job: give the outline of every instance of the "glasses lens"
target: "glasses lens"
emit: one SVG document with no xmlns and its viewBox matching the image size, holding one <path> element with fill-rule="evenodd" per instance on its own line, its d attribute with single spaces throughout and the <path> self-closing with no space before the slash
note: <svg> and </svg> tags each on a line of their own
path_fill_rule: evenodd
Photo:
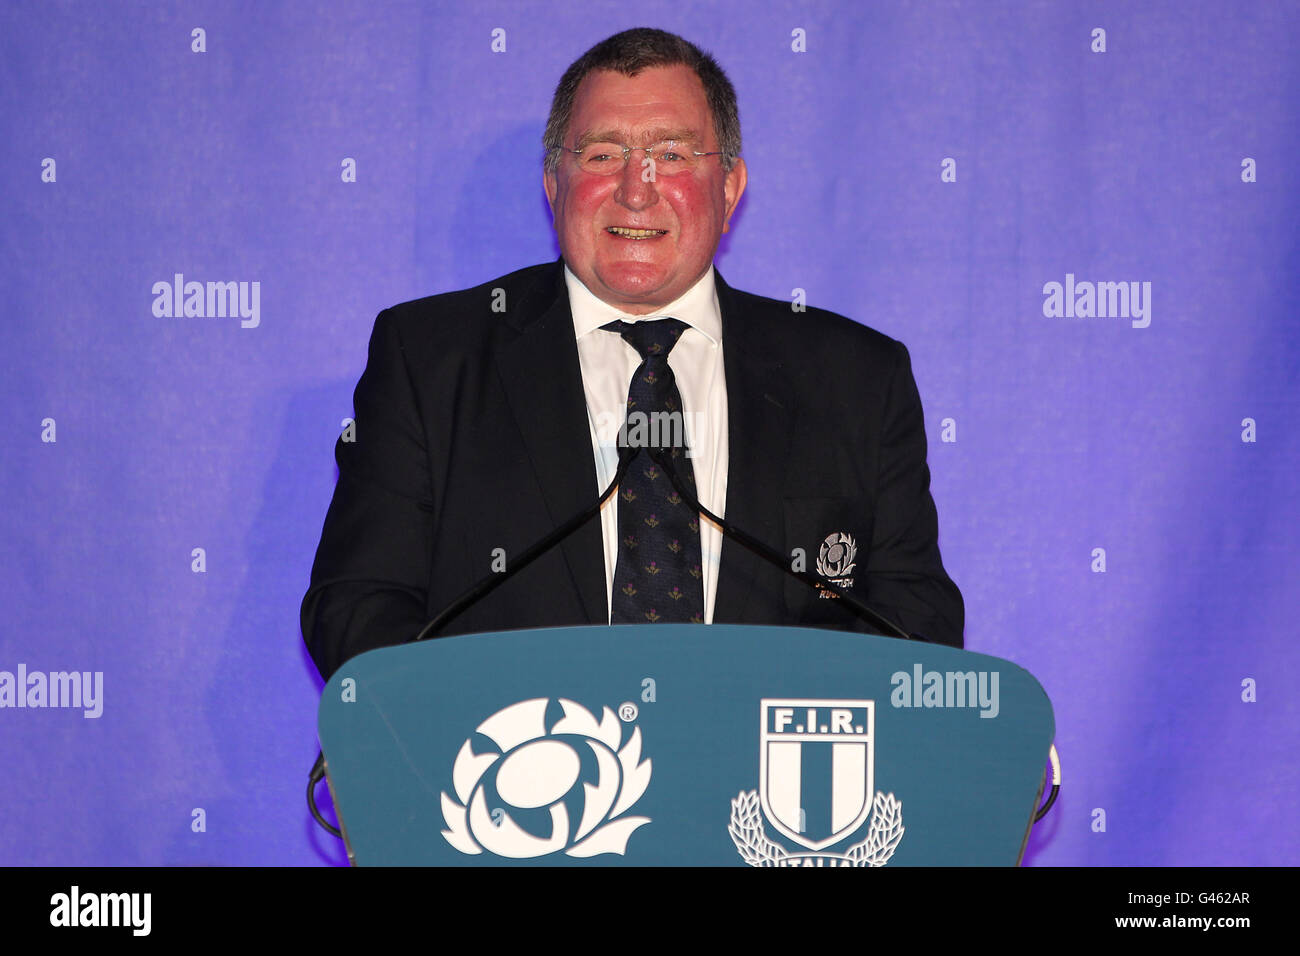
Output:
<svg viewBox="0 0 1300 956">
<path fill-rule="evenodd" d="M 599 175 L 610 175 L 620 172 L 624 165 L 624 153 L 622 145 L 611 143 L 593 143 L 585 147 L 577 158 L 579 165 L 584 171 Z"/>
<path fill-rule="evenodd" d="M 698 159 L 691 146 L 671 141 L 664 141 L 653 146 L 652 155 L 654 160 L 656 174 L 670 176 L 691 170 L 696 164 Z"/>
</svg>

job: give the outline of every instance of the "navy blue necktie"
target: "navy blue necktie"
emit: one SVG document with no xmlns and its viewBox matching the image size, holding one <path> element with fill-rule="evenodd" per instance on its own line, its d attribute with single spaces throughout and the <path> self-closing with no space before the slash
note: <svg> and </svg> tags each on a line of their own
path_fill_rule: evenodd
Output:
<svg viewBox="0 0 1300 956">
<path fill-rule="evenodd" d="M 699 517 L 674 489 L 669 479 L 644 450 L 635 458 L 619 490 L 618 515 L 619 544 L 612 597 L 611 623 L 670 622 L 704 623 L 704 607 Z M 633 376 L 628 393 L 625 435 L 635 441 L 640 425 L 642 437 L 653 436 L 657 425 L 661 439 L 667 434 L 684 436 L 684 408 L 667 356 L 688 325 L 674 318 L 633 322 L 614 321 L 601 328 L 619 333 L 643 357 Z M 680 446 L 672 449 L 675 470 L 692 493 L 696 495 L 693 465 Z"/>
</svg>

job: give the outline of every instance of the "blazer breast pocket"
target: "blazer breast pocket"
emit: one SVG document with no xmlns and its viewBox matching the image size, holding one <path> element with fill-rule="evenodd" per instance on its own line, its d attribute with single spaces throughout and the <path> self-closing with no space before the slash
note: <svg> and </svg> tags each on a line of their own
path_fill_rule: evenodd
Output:
<svg viewBox="0 0 1300 956">
<path fill-rule="evenodd" d="M 847 590 L 860 600 L 864 600 L 866 559 L 873 531 L 871 514 L 861 498 L 845 496 L 800 497 L 784 498 L 785 541 L 792 561 L 801 561 L 805 571 L 839 590 Z M 843 608 L 842 603 L 787 576 L 784 585 L 786 609 L 796 622 L 813 626 L 851 627 L 859 619 Z"/>
</svg>

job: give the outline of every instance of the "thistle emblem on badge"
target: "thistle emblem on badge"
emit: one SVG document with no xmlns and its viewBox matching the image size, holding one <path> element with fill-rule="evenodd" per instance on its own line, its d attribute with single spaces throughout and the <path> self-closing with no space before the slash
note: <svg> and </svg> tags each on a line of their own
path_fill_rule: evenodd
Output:
<svg viewBox="0 0 1300 956">
<path fill-rule="evenodd" d="M 846 532 L 834 532 L 827 536 L 821 544 L 817 564 L 818 573 L 827 579 L 831 583 L 845 589 L 853 587 L 853 579 L 850 575 L 855 567 L 856 547 L 853 537 Z M 819 591 L 819 597 L 828 598 L 835 596 L 826 591 Z"/>
</svg>

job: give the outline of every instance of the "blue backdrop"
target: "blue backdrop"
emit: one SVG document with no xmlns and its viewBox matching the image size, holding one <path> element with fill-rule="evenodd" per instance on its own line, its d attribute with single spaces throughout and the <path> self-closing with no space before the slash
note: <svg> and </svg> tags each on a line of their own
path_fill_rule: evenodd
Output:
<svg viewBox="0 0 1300 956">
<path fill-rule="evenodd" d="M 716 263 L 733 286 L 840 311 L 907 343 L 924 402 L 944 561 L 967 599 L 967 646 L 1026 666 L 1053 697 L 1065 777 L 1060 803 L 1030 839 L 1029 864 L 1296 864 L 1297 518 L 1300 257 L 1295 220 L 1300 7 L 1295 2 L 750 3 L 358 3 L 6 3 L 0 10 L 0 358 L 3 419 L 0 670 L 102 672 L 101 710 L 0 708 L 0 862 L 24 864 L 340 863 L 342 847 L 312 824 L 302 801 L 321 683 L 302 645 L 297 613 L 336 474 L 332 455 L 378 310 L 402 300 L 468 286 L 558 254 L 541 185 L 540 138 L 554 85 L 567 65 L 594 42 L 627 26 L 654 25 L 681 33 L 717 55 L 738 89 L 750 186 Z M 235 283 L 223 317 L 171 315 L 179 281 Z"/>
</svg>

